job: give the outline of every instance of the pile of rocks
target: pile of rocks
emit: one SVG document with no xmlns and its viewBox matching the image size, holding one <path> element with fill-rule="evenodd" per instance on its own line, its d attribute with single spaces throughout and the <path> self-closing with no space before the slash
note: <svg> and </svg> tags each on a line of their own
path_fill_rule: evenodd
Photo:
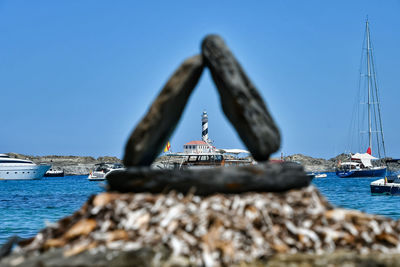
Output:
<svg viewBox="0 0 400 267">
<path fill-rule="evenodd" d="M 285 193 L 249 193 L 241 195 L 226 195 L 218 194 L 206 197 L 202 197 L 191 194 L 184 195 L 173 192 L 166 194 L 151 194 L 147 193 L 131 194 L 105 193 L 92 197 L 78 212 L 43 230 L 31 240 L 19 247 L 19 255 L 25 260 L 34 252 L 46 252 L 56 248 L 62 248 L 64 257 L 70 257 L 88 251 L 94 256 L 109 251 L 133 251 L 145 248 L 152 248 L 153 252 L 146 260 L 149 264 L 161 258 L 166 261 L 179 258 L 186 266 L 228 266 L 247 262 L 266 261 L 273 255 L 280 253 L 290 254 L 299 253 L 328 253 L 339 250 L 346 250 L 364 254 L 373 252 L 400 253 L 400 222 L 351 210 L 334 209 L 312 185 L 302 190 L 292 190 Z"/>
</svg>

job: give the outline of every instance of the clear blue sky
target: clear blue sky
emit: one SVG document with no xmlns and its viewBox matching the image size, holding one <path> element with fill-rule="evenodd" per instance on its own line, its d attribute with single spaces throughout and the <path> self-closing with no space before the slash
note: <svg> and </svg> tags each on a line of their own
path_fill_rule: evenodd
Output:
<svg viewBox="0 0 400 267">
<path fill-rule="evenodd" d="M 199 52 L 201 39 L 208 33 L 219 33 L 226 41 L 264 98 L 282 133 L 281 151 L 286 155 L 300 153 L 316 157 L 330 158 L 344 151 L 347 143 L 351 112 L 356 92 L 365 18 L 369 17 L 381 92 L 382 111 L 388 155 L 396 157 L 400 156 L 399 132 L 400 66 L 400 1 L 284 1 L 89 1 L 28 1 L 0 0 L 0 74 L 1 110 L 0 152 L 14 152 L 35 155 L 84 155 L 96 157 L 106 155 L 122 157 L 125 143 L 129 134 L 145 113 L 151 103 L 174 70 L 184 59 Z M 204 108 L 209 112 L 209 134 L 217 148 L 245 148 L 221 110 L 219 97 L 207 70 L 190 100 L 182 118 L 171 139 L 173 151 L 181 151 L 184 143 L 201 138 L 201 114 Z"/>
</svg>

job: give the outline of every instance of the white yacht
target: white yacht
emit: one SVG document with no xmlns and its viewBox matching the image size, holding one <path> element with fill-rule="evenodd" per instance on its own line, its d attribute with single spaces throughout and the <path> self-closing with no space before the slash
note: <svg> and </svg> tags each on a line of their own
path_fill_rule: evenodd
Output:
<svg viewBox="0 0 400 267">
<path fill-rule="evenodd" d="M 0 154 L 0 180 L 22 180 L 37 179 L 41 179 L 46 172 L 46 171 L 50 169 L 51 165 L 46 165 L 42 164 L 38 165 L 29 160 L 12 158 L 5 154 Z"/>
</svg>

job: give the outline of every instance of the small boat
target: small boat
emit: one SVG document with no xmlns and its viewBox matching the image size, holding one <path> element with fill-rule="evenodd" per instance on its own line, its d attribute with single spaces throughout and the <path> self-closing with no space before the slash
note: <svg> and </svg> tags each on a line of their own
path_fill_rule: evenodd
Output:
<svg viewBox="0 0 400 267">
<path fill-rule="evenodd" d="M 50 168 L 44 175 L 44 177 L 64 177 L 64 170 L 58 170 Z"/>
<path fill-rule="evenodd" d="M 91 171 L 88 177 L 88 180 L 91 181 L 104 181 L 106 178 L 106 174 L 110 172 L 111 171 L 118 169 L 122 169 L 124 168 L 122 164 L 118 163 L 98 163 L 100 164 L 95 164 L 95 166 L 94 170 Z"/>
<path fill-rule="evenodd" d="M 46 171 L 50 169 L 51 165 L 40 164 L 38 165 L 34 163 L 30 160 L 23 159 L 11 158 L 5 154 L 0 154 L 0 180 L 24 180 L 41 179 L 46 172 Z"/>
<path fill-rule="evenodd" d="M 391 176 L 387 177 L 374 181 L 370 184 L 371 194 L 376 195 L 400 195 L 400 175 L 396 175 L 395 177 Z"/>
<path fill-rule="evenodd" d="M 327 174 L 325 173 L 318 173 L 320 174 L 315 174 L 315 178 L 326 178 L 327 176 Z"/>
<path fill-rule="evenodd" d="M 365 177 L 383 177 L 386 173 L 386 166 L 379 164 L 372 164 L 372 160 L 378 160 L 378 158 L 371 155 L 373 146 L 377 153 L 379 158 L 386 158 L 386 154 L 381 115 L 381 109 L 379 99 L 379 93 L 377 84 L 374 60 L 372 53 L 372 47 L 370 37 L 369 23 L 367 19 L 366 23 L 364 45 L 363 49 L 365 49 L 366 54 L 362 56 L 361 70 L 364 69 L 366 73 L 360 73 L 360 85 L 364 84 L 366 88 L 359 88 L 364 90 L 360 90 L 365 96 L 360 95 L 360 99 L 365 108 L 359 110 L 359 117 L 353 121 L 359 121 L 358 126 L 362 125 L 366 129 L 359 129 L 361 134 L 368 133 L 368 143 L 363 144 L 363 146 L 368 148 L 366 153 L 360 153 L 350 154 L 350 161 L 339 163 L 336 172 L 337 176 L 342 178 Z M 363 138 L 359 135 L 359 144 L 362 144 Z"/>
<path fill-rule="evenodd" d="M 376 195 L 400 195 L 400 175 L 399 175 L 394 172 L 392 172 L 388 167 L 388 175 L 381 179 L 371 182 L 370 186 L 371 194 Z M 390 163 L 400 163 L 400 159 L 389 159 L 385 161 L 388 166 L 390 166 Z"/>
</svg>

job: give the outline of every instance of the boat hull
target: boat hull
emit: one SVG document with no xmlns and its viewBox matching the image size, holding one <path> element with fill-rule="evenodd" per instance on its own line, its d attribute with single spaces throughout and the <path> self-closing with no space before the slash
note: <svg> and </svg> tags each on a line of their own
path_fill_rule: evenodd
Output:
<svg viewBox="0 0 400 267">
<path fill-rule="evenodd" d="M 45 173 L 44 176 L 45 177 L 64 177 L 64 171 L 54 172 L 49 172 L 49 171 Z"/>
<path fill-rule="evenodd" d="M 382 168 L 371 169 L 359 170 L 339 171 L 336 171 L 336 175 L 342 178 L 348 178 L 367 177 L 381 177 L 385 176 L 386 172 L 386 168 L 384 167 Z"/>
<path fill-rule="evenodd" d="M 30 180 L 41 179 L 44 175 L 50 168 L 52 166 L 48 165 L 33 165 L 31 166 L 0 166 L 0 180 Z"/>
<path fill-rule="evenodd" d="M 88 177 L 88 180 L 91 181 L 104 181 L 105 179 L 105 173 L 103 172 L 91 172 Z"/>
<path fill-rule="evenodd" d="M 398 183 L 391 183 L 387 182 L 385 183 L 384 179 L 380 179 L 370 184 L 370 186 L 371 194 L 376 195 L 400 195 L 400 184 Z"/>
</svg>

